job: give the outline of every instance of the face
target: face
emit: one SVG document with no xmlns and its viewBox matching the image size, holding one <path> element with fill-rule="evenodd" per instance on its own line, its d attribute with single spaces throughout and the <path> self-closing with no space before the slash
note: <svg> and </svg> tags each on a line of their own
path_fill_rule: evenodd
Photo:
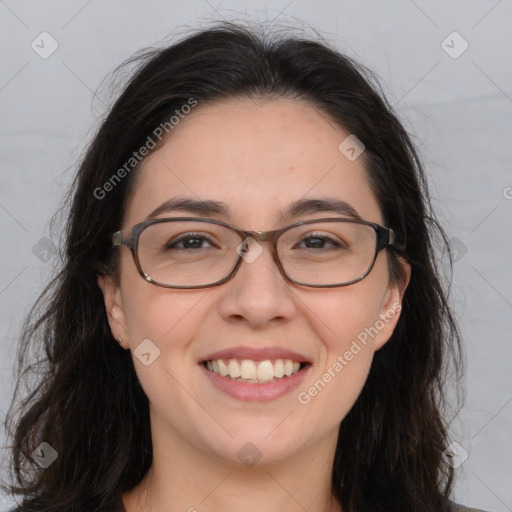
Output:
<svg viewBox="0 0 512 512">
<path fill-rule="evenodd" d="M 249 441 L 258 448 L 261 463 L 283 460 L 305 450 L 313 450 L 326 439 L 335 442 L 339 425 L 362 390 L 374 353 L 390 338 L 399 316 L 401 291 L 389 281 L 386 250 L 380 252 L 369 275 L 358 283 L 338 288 L 311 288 L 286 282 L 272 258 L 270 243 L 261 242 L 262 253 L 252 262 L 243 261 L 234 277 L 220 286 L 190 290 L 163 288 L 147 282 L 139 275 L 128 247 L 120 247 L 120 279 L 117 284 L 107 278 L 98 278 L 104 295 L 112 333 L 116 339 L 122 337 L 124 348 L 131 350 L 136 373 L 150 401 L 152 432 L 194 447 L 198 452 L 240 464 L 241 448 Z M 284 99 L 263 101 L 239 100 L 198 107 L 174 129 L 167 142 L 144 161 L 124 215 L 123 230 L 145 220 L 155 209 L 173 197 L 218 201 L 227 204 L 230 214 L 211 217 L 243 229 L 259 231 L 272 230 L 303 220 L 345 216 L 331 211 L 313 212 L 296 217 L 282 216 L 292 202 L 310 199 L 335 199 L 345 201 L 365 220 L 383 224 L 382 213 L 369 185 L 361 157 L 351 162 L 337 148 L 349 134 L 304 102 Z M 228 376 L 212 375 L 203 363 L 215 353 L 231 349 L 236 360 L 290 359 L 305 363 L 297 374 L 268 384 L 235 382 Z M 160 355 L 147 366 L 136 356 L 140 343 L 150 339 L 144 351 Z M 156 217 L 206 216 L 186 211 L 161 211 Z"/>
</svg>

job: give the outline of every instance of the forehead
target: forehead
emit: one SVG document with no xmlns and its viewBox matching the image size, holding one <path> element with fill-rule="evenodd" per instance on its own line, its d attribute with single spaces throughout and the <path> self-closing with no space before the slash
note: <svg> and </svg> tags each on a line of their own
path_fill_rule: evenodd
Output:
<svg viewBox="0 0 512 512">
<path fill-rule="evenodd" d="M 354 209 L 360 217 L 381 223 L 380 209 L 368 181 L 362 157 L 349 161 L 337 147 L 350 134 L 324 114 L 303 101 L 282 98 L 271 100 L 233 100 L 198 106 L 175 126 L 165 143 L 147 157 L 138 170 L 134 188 L 125 213 L 124 227 L 143 221 L 162 204 L 174 198 L 184 198 L 196 201 L 215 201 L 225 203 L 228 211 L 214 216 L 249 229 L 264 230 L 286 220 L 283 215 L 290 205 L 302 199 L 326 199 L 344 201 Z"/>
</svg>

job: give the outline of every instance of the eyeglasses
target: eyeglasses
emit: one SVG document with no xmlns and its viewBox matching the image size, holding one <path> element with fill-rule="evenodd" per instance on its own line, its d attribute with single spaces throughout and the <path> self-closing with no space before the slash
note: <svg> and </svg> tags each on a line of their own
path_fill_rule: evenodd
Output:
<svg viewBox="0 0 512 512">
<path fill-rule="evenodd" d="M 137 224 L 130 230 L 117 231 L 113 236 L 113 246 L 126 245 L 131 251 L 138 271 L 145 280 L 156 285 L 171 288 L 193 289 L 221 285 L 234 276 L 243 259 L 250 264 L 263 249 L 257 242 L 270 242 L 275 263 L 283 276 L 292 283 L 312 287 L 337 287 L 350 285 L 364 279 L 372 269 L 379 251 L 390 246 L 403 251 L 403 246 L 396 241 L 394 231 L 375 223 L 362 220 L 339 218 L 314 219 L 296 223 L 277 230 L 264 232 L 243 230 L 220 221 L 200 218 L 180 217 L 154 219 Z"/>
</svg>

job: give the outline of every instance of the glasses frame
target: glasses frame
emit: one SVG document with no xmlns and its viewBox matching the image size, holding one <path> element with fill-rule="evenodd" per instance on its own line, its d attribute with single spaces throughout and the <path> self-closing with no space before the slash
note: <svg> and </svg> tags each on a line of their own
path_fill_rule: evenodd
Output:
<svg viewBox="0 0 512 512">
<path fill-rule="evenodd" d="M 192 217 L 173 217 L 152 219 L 142 222 L 129 229 L 117 231 L 112 237 L 113 246 L 125 246 L 130 249 L 137 269 L 142 278 L 152 284 L 166 288 L 185 289 L 198 289 L 221 285 L 234 277 L 242 262 L 243 257 L 240 253 L 236 262 L 229 274 L 220 280 L 210 284 L 190 286 L 178 285 L 171 285 L 159 282 L 153 279 L 142 270 L 138 256 L 138 247 L 140 234 L 150 225 L 166 222 L 179 221 L 198 221 L 220 225 L 228 228 L 237 233 L 242 242 L 250 237 L 259 242 L 270 242 L 272 247 L 272 256 L 282 276 L 289 282 L 303 286 L 318 288 L 329 288 L 347 286 L 358 282 L 365 278 L 373 268 L 378 254 L 381 250 L 391 247 L 403 253 L 404 247 L 398 240 L 393 230 L 376 223 L 359 219 L 333 218 L 310 219 L 305 221 L 295 223 L 276 230 L 260 231 L 244 230 L 218 220 Z M 341 222 L 339 221 L 368 225 L 376 231 L 376 242 L 374 258 L 368 270 L 356 278 L 346 283 L 313 285 L 294 280 L 287 275 L 279 259 L 277 249 L 277 240 L 285 232 L 298 226 L 322 222 Z"/>
</svg>

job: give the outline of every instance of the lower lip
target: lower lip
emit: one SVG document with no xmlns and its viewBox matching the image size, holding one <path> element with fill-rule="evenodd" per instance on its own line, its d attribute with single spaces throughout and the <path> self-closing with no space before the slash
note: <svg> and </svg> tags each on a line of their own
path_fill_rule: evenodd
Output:
<svg viewBox="0 0 512 512">
<path fill-rule="evenodd" d="M 208 370 L 202 363 L 199 366 L 213 385 L 220 390 L 234 398 L 247 401 L 268 401 L 276 399 L 289 393 L 298 387 L 305 377 L 311 367 L 309 363 L 297 373 L 288 377 L 284 377 L 272 382 L 266 384 L 256 383 L 243 383 Z"/>
</svg>

